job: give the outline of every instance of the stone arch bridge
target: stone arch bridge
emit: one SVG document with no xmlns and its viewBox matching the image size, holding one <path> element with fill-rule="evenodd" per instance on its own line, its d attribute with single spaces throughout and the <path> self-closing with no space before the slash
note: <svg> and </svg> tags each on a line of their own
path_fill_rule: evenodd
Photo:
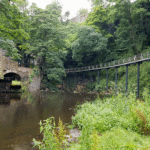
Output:
<svg viewBox="0 0 150 150">
<path fill-rule="evenodd" d="M 3 56 L 2 50 L 0 53 L 0 79 L 4 79 L 4 78 L 7 74 L 11 74 L 11 73 L 15 74 L 21 78 L 18 80 L 21 80 L 25 78 L 25 77 L 29 77 L 31 73 L 32 69 L 32 68 L 23 67 L 19 67 L 18 64 L 18 62 L 14 61 L 7 57 Z"/>
<path fill-rule="evenodd" d="M 23 67 L 19 67 L 18 62 L 12 60 L 12 59 L 5 56 L 4 57 L 4 52 L 1 48 L 0 51 L 0 87 L 4 86 L 4 79 L 5 81 L 5 88 L 6 86 L 8 90 L 10 85 L 11 85 L 13 79 L 14 80 L 23 81 L 27 80 L 30 75 L 31 75 L 33 69 L 31 68 Z M 35 91 L 39 89 L 40 85 L 39 77 L 35 77 L 33 80 L 33 84 L 32 82 L 29 86 L 29 88 L 31 91 Z M 7 81 L 7 85 L 6 83 Z"/>
</svg>

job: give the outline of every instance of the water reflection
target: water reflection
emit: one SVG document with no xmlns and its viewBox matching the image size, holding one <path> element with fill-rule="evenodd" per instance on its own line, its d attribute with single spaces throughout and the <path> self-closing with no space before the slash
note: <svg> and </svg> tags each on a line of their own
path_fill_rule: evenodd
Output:
<svg viewBox="0 0 150 150">
<path fill-rule="evenodd" d="M 10 94 L 4 93 L 0 93 L 0 105 L 4 105 L 6 107 L 8 105 L 10 105 L 10 100 L 13 100 L 13 98 L 17 100 L 20 100 L 21 98 L 20 94 L 16 95 L 17 94 Z"/>
<path fill-rule="evenodd" d="M 84 95 L 69 93 L 54 93 L 46 92 L 42 91 L 44 92 L 36 92 L 30 93 L 25 97 L 27 98 L 21 98 L 21 94 L 5 94 L 0 96 L 0 149 L 5 150 L 25 150 L 23 149 L 29 150 L 36 149 L 38 148 L 32 148 L 32 144 L 31 144 L 33 137 L 37 140 L 41 140 L 42 136 L 39 129 L 40 128 L 39 124 L 40 120 L 44 120 L 48 118 L 49 117 L 54 116 L 57 125 L 59 118 L 60 117 L 64 123 L 71 123 L 71 118 L 73 114 L 73 110 L 78 102 L 83 102 L 86 97 L 90 100 L 94 99 L 94 95 Z"/>
<path fill-rule="evenodd" d="M 13 125 L 16 126 L 14 127 L 19 126 L 19 122 L 21 122 L 21 120 L 27 119 L 28 114 L 28 110 L 29 108 L 24 104 L 19 105 L 21 106 L 17 106 L 17 107 L 14 114 Z"/>
</svg>

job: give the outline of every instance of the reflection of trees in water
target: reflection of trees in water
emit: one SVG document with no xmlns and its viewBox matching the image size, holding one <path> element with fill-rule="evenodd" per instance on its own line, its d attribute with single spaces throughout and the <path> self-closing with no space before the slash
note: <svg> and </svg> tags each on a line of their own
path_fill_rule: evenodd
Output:
<svg viewBox="0 0 150 150">
<path fill-rule="evenodd" d="M 60 116 L 60 117 L 63 121 L 64 122 L 68 123 L 71 122 L 71 118 L 73 114 L 73 109 L 72 109 L 76 104 L 77 101 L 79 97 L 77 97 L 77 95 L 69 93 L 65 93 L 63 94 L 64 100 L 62 106 L 62 110 Z"/>
<path fill-rule="evenodd" d="M 85 102 L 86 101 L 91 101 L 92 99 L 96 99 L 93 96 L 84 94 L 80 94 L 68 93 L 64 93 L 64 99 L 62 107 L 62 110 L 60 116 L 63 121 L 67 123 L 71 123 L 71 119 L 74 114 L 74 108 L 76 108 L 77 104 L 80 104 Z"/>
<path fill-rule="evenodd" d="M 58 122 L 59 117 L 65 122 L 70 122 L 71 120 L 71 118 L 74 112 L 73 110 L 75 107 L 77 103 L 77 101 L 82 102 L 86 96 L 85 95 L 70 93 L 59 93 L 61 92 L 56 93 L 41 91 L 43 92 L 38 92 L 30 93 L 31 96 L 27 97 L 28 101 L 30 101 L 30 104 L 35 104 L 33 105 L 36 111 L 36 115 L 39 119 L 40 120 L 46 119 L 53 116 L 55 117 L 56 122 Z M 90 95 L 87 97 L 91 97 Z"/>
<path fill-rule="evenodd" d="M 6 93 L 0 93 L 0 104 L 1 104 L 5 106 L 12 104 L 11 103 L 11 101 L 12 99 L 16 101 L 19 100 L 20 100 L 20 95 L 18 94 L 19 95 L 15 94 L 12 94 L 8 93 L 10 94 Z"/>
<path fill-rule="evenodd" d="M 13 125 L 16 126 L 20 123 L 18 122 L 24 119 L 27 119 L 28 111 L 28 107 L 24 104 L 19 105 L 17 108 L 16 108 L 13 121 Z"/>
<path fill-rule="evenodd" d="M 53 92 L 55 93 L 47 92 L 41 92 L 40 97 L 41 100 L 43 101 L 47 101 L 51 102 L 59 99 L 60 98 L 61 100 L 61 93 L 57 93 Z"/>
<path fill-rule="evenodd" d="M 36 95 L 36 100 L 34 101 L 36 101 L 35 105 L 37 112 L 39 118 L 43 120 L 44 119 L 48 119 L 46 118 L 51 117 L 53 116 L 57 118 L 59 118 L 56 116 L 59 116 L 61 112 L 62 103 L 63 103 L 62 97 L 60 93 L 55 93 L 45 92 L 41 92 L 37 97 Z"/>
<path fill-rule="evenodd" d="M 43 100 L 41 96 L 41 92 L 37 91 L 39 92 L 30 92 L 26 93 L 26 98 L 27 102 L 29 102 L 33 107 L 37 109 L 37 111 L 36 115 L 38 115 L 41 120 L 43 117 L 43 107 L 42 100 Z"/>
<path fill-rule="evenodd" d="M 41 93 L 39 94 L 38 95 L 36 102 L 36 107 L 38 112 L 39 118 L 41 121 L 43 118 L 43 106 L 41 97 Z"/>
<path fill-rule="evenodd" d="M 30 104 L 34 106 L 35 104 L 35 99 L 36 99 L 34 95 L 32 93 L 28 93 L 28 99 L 27 99 L 30 103 Z"/>
<path fill-rule="evenodd" d="M 39 116 L 40 119 L 45 119 L 49 117 L 54 116 L 55 118 L 56 123 L 58 122 L 59 118 L 59 117 L 65 122 L 71 122 L 71 118 L 73 114 L 74 113 L 73 108 L 75 108 L 77 101 L 82 102 L 80 101 L 84 102 L 83 101 L 86 96 L 84 95 L 69 93 L 54 93 L 46 92 L 42 92 L 37 96 L 36 97 L 36 106 Z"/>
<path fill-rule="evenodd" d="M 61 108 L 63 102 L 63 98 L 61 93 L 55 93 L 45 92 L 41 92 L 40 97 L 40 103 L 44 105 L 44 107 L 50 107 L 48 108 L 54 111 L 57 110 Z"/>
</svg>

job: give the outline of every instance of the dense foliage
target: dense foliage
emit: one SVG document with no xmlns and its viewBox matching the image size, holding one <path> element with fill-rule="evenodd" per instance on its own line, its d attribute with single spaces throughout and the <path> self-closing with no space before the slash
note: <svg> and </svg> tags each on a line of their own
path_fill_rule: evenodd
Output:
<svg viewBox="0 0 150 150">
<path fill-rule="evenodd" d="M 13 0 L 8 2 L 7 0 L 2 0 L 0 3 L 1 8 L 0 11 L 2 17 L 1 18 L 0 32 L 1 34 L 0 40 L 1 48 L 8 51 L 7 55 L 12 57 L 16 59 L 21 58 L 23 63 L 25 67 L 29 67 L 31 60 L 35 59 L 37 63 L 36 63 L 40 70 L 40 74 L 42 78 L 42 82 L 44 86 L 48 87 L 50 89 L 56 89 L 56 85 L 62 81 L 61 77 L 65 76 L 63 61 L 65 54 L 65 50 L 66 44 L 65 39 L 66 33 L 64 33 L 64 27 L 61 13 L 62 7 L 58 2 L 54 2 L 46 6 L 44 10 L 37 7 L 35 3 L 34 3 L 27 9 L 28 4 L 26 0 L 22 2 L 19 0 Z M 70 13 L 66 12 L 66 17 Z"/>
<path fill-rule="evenodd" d="M 19 8 L 15 5 L 19 2 L 16 0 L 9 1 L 7 0 L 1 0 L 0 3 L 0 23 L 0 47 L 6 50 L 7 50 L 9 56 L 11 56 L 15 58 L 20 58 L 20 56 L 17 49 L 16 45 L 17 43 L 21 43 L 24 39 L 25 40 L 29 39 L 30 35 L 25 31 L 25 27 L 27 27 L 23 24 L 24 22 L 23 13 L 19 11 Z"/>
<path fill-rule="evenodd" d="M 105 4 L 106 1 L 98 0 L 91 0 L 94 6 L 84 23 L 72 23 L 68 20 L 69 12 L 62 15 L 62 7 L 59 2 L 55 1 L 51 4 L 47 5 L 45 9 L 38 8 L 34 2 L 29 8 L 27 0 L 0 0 L 0 47 L 7 51 L 7 55 L 12 57 L 16 60 L 21 58 L 25 67 L 30 67 L 30 61 L 34 58 L 36 63 L 33 70 L 39 70 L 39 74 L 42 78 L 41 89 L 49 88 L 51 90 L 57 90 L 56 85 L 61 84 L 66 75 L 65 68 L 74 68 L 103 63 L 139 54 L 150 50 L 150 2 L 147 0 L 138 0 L 131 2 L 128 0 L 111 0 L 108 2 L 116 2 L 111 5 Z M 149 62 L 141 63 L 140 86 L 141 95 L 144 90 L 143 101 L 137 101 L 135 96 L 137 79 L 135 78 L 137 74 L 137 65 L 129 66 L 129 79 L 128 90 L 134 92 L 128 97 L 120 94 L 116 97 L 108 98 L 102 102 L 98 99 L 92 103 L 86 103 L 78 107 L 77 113 L 73 118 L 73 125 L 81 129 L 81 135 L 78 143 L 71 145 L 70 149 L 146 149 L 150 147 L 149 141 L 150 129 L 150 109 L 149 96 L 144 87 L 150 88 L 150 73 Z M 56 130 L 53 118 L 46 120 L 45 124 L 40 123 L 41 127 L 40 129 L 44 136 L 42 144 L 34 140 L 35 144 L 41 149 L 58 149 L 67 147 L 65 139 L 65 130 L 61 120 L 59 123 L 59 130 Z M 92 72 L 92 77 L 97 81 L 92 84 L 92 90 L 100 90 L 104 91 L 106 87 L 106 70 L 100 70 L 100 84 L 98 85 L 97 72 Z M 125 92 L 125 66 L 118 69 L 118 90 Z M 115 69 L 109 69 L 109 92 L 112 92 L 115 87 Z M 86 9 L 79 9 L 78 14 L 84 15 L 88 13 Z M 22 84 L 22 91 L 27 91 L 26 86 Z M 83 74 L 78 74 L 79 79 L 83 77 Z M 88 72 L 84 77 L 89 78 Z M 85 86 L 90 87 L 89 83 Z M 30 76 L 29 82 L 32 80 Z"/>
<path fill-rule="evenodd" d="M 145 88 L 145 92 L 143 93 L 144 101 L 140 101 L 136 100 L 135 94 L 132 94 L 128 97 L 122 94 L 111 98 L 105 98 L 103 101 L 98 98 L 97 100 L 91 103 L 89 102 L 78 106 L 77 110 L 77 114 L 73 118 L 73 124 L 81 129 L 80 144 L 73 145 L 72 148 L 79 149 L 83 149 L 90 150 L 95 148 L 98 149 L 118 149 L 116 150 L 123 149 L 147 149 L 150 145 L 149 141 L 150 129 L 150 104 L 148 92 Z"/>
<path fill-rule="evenodd" d="M 72 44 L 72 50 L 73 52 L 72 57 L 74 61 L 78 62 L 78 66 L 85 66 L 95 64 L 97 64 L 104 61 L 107 55 L 106 50 L 107 52 L 107 38 L 104 38 L 101 33 L 96 33 L 95 30 L 89 27 L 81 27 L 79 31 L 78 32 L 76 39 Z M 89 61 L 94 60 L 92 63 Z"/>
<path fill-rule="evenodd" d="M 38 8 L 34 2 L 29 8 L 27 0 L 0 0 L 0 16 L 1 14 L 0 23 L 0 47 L 8 51 L 7 55 L 17 59 L 22 59 L 24 66 L 29 67 L 32 59 L 36 60 L 36 64 L 40 70 L 40 74 L 42 78 L 42 82 L 43 88 L 47 87 L 52 90 L 57 90 L 56 85 L 61 83 L 65 76 L 65 68 L 72 68 L 98 64 L 115 60 L 138 54 L 149 50 L 150 44 L 150 32 L 149 27 L 150 21 L 150 2 L 147 0 L 138 0 L 134 2 L 117 0 L 118 1 L 108 1 L 115 3 L 106 4 L 106 2 L 99 0 L 91 0 L 94 7 L 92 9 L 84 23 L 71 23 L 68 19 L 70 13 L 68 11 L 62 16 L 62 7 L 59 2 L 55 1 L 51 4 L 47 5 L 45 9 Z M 78 14 L 87 14 L 87 10 L 83 8 L 78 11 Z M 101 79 L 103 80 L 105 73 L 101 73 Z M 124 71 L 119 73 L 124 77 Z M 96 85 L 94 86 L 98 89 Z"/>
<path fill-rule="evenodd" d="M 137 100 L 135 94 L 131 93 L 127 98 L 124 94 L 119 94 L 119 95 L 108 98 L 105 97 L 103 100 L 99 98 L 91 102 L 86 102 L 82 105 L 78 105 L 76 109 L 76 114 L 72 118 L 72 125 L 69 126 L 73 128 L 79 127 L 80 132 L 80 136 L 77 142 L 68 143 L 66 136 L 70 133 L 67 133 L 66 128 L 63 124 L 61 120 L 59 119 L 58 127 L 56 127 L 54 118 L 52 117 L 47 119 L 42 122 L 40 120 L 40 130 L 43 134 L 43 140 L 40 142 L 33 139 L 35 146 L 38 146 L 40 150 L 66 149 L 71 150 L 109 150 L 107 149 L 116 150 L 124 149 L 133 150 L 137 149 L 141 150 L 145 149 L 149 149 L 150 145 L 149 141 L 150 135 L 150 96 L 146 88 L 143 94 L 143 100 L 141 101 Z"/>
</svg>

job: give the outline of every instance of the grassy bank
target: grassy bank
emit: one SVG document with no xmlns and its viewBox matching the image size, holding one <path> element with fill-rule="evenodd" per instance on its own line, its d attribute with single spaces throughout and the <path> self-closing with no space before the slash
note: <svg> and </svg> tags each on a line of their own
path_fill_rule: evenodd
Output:
<svg viewBox="0 0 150 150">
<path fill-rule="evenodd" d="M 81 105 L 78 105 L 76 109 L 76 114 L 72 118 L 72 126 L 81 130 L 81 135 L 79 138 L 78 142 L 70 144 L 66 143 L 64 128 L 61 123 L 59 128 L 61 133 L 57 134 L 60 139 L 56 137 L 54 123 L 53 126 L 48 118 L 45 124 L 41 125 L 41 130 L 44 134 L 44 138 L 41 145 L 36 142 L 37 146 L 45 145 L 41 147 L 40 150 L 47 149 L 58 149 L 81 150 L 100 150 L 98 149 L 107 150 L 145 150 L 150 149 L 150 97 L 147 90 L 144 90 L 143 95 L 143 100 L 137 100 L 135 94 L 131 94 L 127 97 L 122 94 L 117 95 L 110 98 L 105 98 L 103 101 L 99 98 L 92 102 L 87 102 Z M 59 145 L 55 143 L 59 143 Z"/>
<path fill-rule="evenodd" d="M 130 94 L 128 98 L 121 94 L 112 98 L 108 98 L 102 101 L 98 97 L 94 102 L 90 103 L 88 102 L 82 105 L 78 106 L 76 115 L 72 118 L 72 122 L 74 126 L 79 128 L 81 131 L 80 144 L 71 145 L 73 146 L 70 149 L 76 148 L 74 149 L 84 149 L 88 150 L 95 149 L 99 150 L 100 149 L 109 150 L 107 149 L 113 150 L 118 149 L 116 150 L 125 149 L 123 150 L 130 149 L 139 149 L 143 150 L 146 149 L 150 149 L 150 97 L 146 91 L 143 93 L 144 101 L 136 100 L 135 94 Z"/>
</svg>

